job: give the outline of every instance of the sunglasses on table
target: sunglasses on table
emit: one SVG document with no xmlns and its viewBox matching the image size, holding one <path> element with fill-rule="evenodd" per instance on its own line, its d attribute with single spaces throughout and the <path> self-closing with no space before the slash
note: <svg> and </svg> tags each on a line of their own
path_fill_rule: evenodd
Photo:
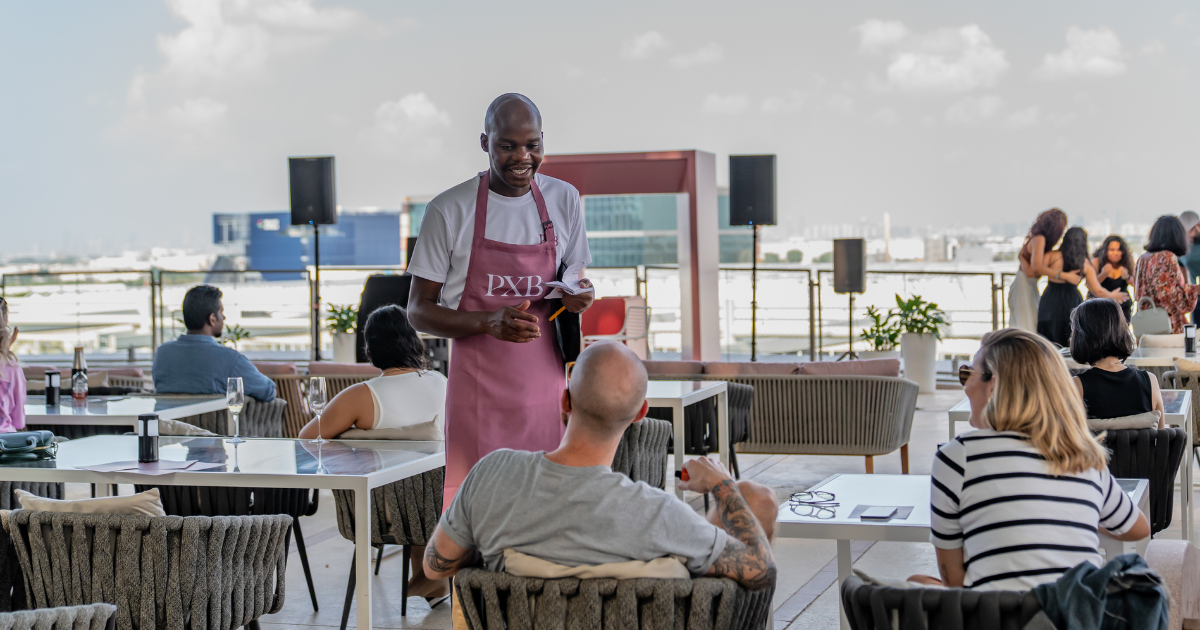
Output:
<svg viewBox="0 0 1200 630">
<path fill-rule="evenodd" d="M 789 509 L 798 516 L 822 519 L 833 519 L 836 515 L 836 509 L 840 504 L 835 501 L 835 495 L 829 492 L 819 491 L 794 492 L 789 499 Z"/>
</svg>

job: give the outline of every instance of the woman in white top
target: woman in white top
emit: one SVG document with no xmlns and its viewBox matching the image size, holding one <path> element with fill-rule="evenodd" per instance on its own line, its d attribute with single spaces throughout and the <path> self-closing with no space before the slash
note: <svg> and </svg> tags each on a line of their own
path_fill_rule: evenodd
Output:
<svg viewBox="0 0 1200 630">
<path fill-rule="evenodd" d="M 317 437 L 335 438 L 350 428 L 369 430 L 399 429 L 432 422 L 437 436 L 444 436 L 444 426 L 447 380 L 442 374 L 428 369 L 425 346 L 409 323 L 406 311 L 399 306 L 389 305 L 378 309 L 368 317 L 364 330 L 366 352 L 372 365 L 383 370 L 380 376 L 344 389 L 328 404 L 322 415 L 319 429 L 315 419 L 301 430 L 299 437 L 306 440 Z M 411 577 L 408 591 L 411 596 L 421 596 L 430 600 L 443 597 L 449 593 L 448 580 L 428 580 L 423 569 L 424 547 L 413 545 L 411 556 Z"/>
<path fill-rule="evenodd" d="M 339 393 L 328 405 L 322 415 L 319 429 L 322 437 L 335 438 L 350 428 L 369 430 L 398 429 L 433 422 L 438 436 L 443 435 L 446 395 L 446 378 L 438 372 L 428 370 L 425 346 L 409 322 L 405 310 L 399 306 L 389 305 L 376 310 L 368 317 L 364 332 L 366 351 L 371 364 L 383 371 L 379 377 L 352 386 Z M 301 430 L 299 437 L 303 439 L 317 438 L 319 425 L 315 419 Z"/>
<path fill-rule="evenodd" d="M 1085 561 L 1100 566 L 1099 535 L 1106 535 L 1121 540 L 1139 540 L 1150 536 L 1149 523 L 1111 476 L 1107 468 L 1107 453 L 1087 428 L 1084 403 L 1056 349 L 1047 341 L 1033 333 L 1015 329 L 1005 329 L 985 335 L 973 366 L 964 366 L 960 376 L 971 406 L 971 425 L 980 430 L 963 434 L 941 447 L 934 460 L 931 484 L 931 542 L 935 547 L 941 579 L 913 575 L 910 580 L 948 586 L 1003 590 L 1025 590 L 1057 580 L 1064 572 Z"/>
</svg>

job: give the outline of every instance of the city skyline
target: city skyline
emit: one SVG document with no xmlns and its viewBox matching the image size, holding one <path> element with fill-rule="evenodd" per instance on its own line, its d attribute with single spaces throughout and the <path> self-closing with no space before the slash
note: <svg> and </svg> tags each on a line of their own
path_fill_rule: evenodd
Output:
<svg viewBox="0 0 1200 630">
<path fill-rule="evenodd" d="M 340 204 L 397 208 L 404 196 L 434 194 L 487 166 L 477 143 L 483 108 L 500 91 L 525 92 L 542 107 L 549 153 L 697 148 L 718 154 L 718 183 L 725 185 L 728 153 L 778 153 L 781 227 L 773 238 L 840 216 L 852 221 L 890 214 L 894 226 L 1021 224 L 1053 204 L 1088 222 L 1141 223 L 1195 206 L 1191 146 L 1200 134 L 1194 119 L 1200 14 L 1179 1 L 1143 6 L 1011 3 L 994 7 L 925 2 L 900 7 L 871 1 L 853 7 L 774 3 L 676 5 L 620 2 L 583 8 L 537 2 L 522 14 L 485 12 L 486 4 L 452 3 L 429 6 L 305 1 L 207 2 L 145 0 L 116 10 L 80 3 L 55 7 L 9 4 L 0 9 L 0 61 L 14 97 L 0 102 L 6 153 L 0 160 L 0 203 L 8 229 L 0 231 L 0 247 L 7 253 L 36 250 L 86 254 L 156 247 L 205 247 L 212 213 L 280 210 L 287 208 L 286 155 L 336 154 Z"/>
</svg>

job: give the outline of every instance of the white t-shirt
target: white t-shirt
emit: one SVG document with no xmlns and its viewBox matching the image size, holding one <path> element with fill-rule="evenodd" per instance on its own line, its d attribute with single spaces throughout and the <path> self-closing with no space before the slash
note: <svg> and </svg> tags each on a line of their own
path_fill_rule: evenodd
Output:
<svg viewBox="0 0 1200 630">
<path fill-rule="evenodd" d="M 471 251 L 479 175 L 438 195 L 427 205 L 413 257 L 407 269 L 412 275 L 444 284 L 439 303 L 446 308 L 457 309 L 464 289 Z M 545 200 L 549 217 L 553 223 L 557 239 L 557 259 L 559 264 L 591 263 L 579 192 L 567 182 L 537 173 L 536 182 Z M 543 230 L 532 192 L 517 198 L 503 196 L 489 190 L 485 235 L 488 239 L 508 244 L 535 245 L 541 242 Z"/>
</svg>

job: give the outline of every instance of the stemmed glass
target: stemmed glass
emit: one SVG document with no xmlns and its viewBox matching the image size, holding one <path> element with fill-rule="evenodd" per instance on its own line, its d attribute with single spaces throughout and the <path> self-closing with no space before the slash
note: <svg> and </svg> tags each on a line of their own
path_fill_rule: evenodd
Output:
<svg viewBox="0 0 1200 630">
<path fill-rule="evenodd" d="M 245 398 L 244 397 L 243 380 L 239 377 L 232 377 L 227 379 L 227 407 L 229 412 L 232 416 L 234 425 L 234 436 L 229 442 L 235 444 L 243 443 L 245 440 L 239 437 L 239 417 L 244 405 Z"/>
<path fill-rule="evenodd" d="M 315 413 L 318 424 L 318 437 L 310 441 L 310 443 L 319 445 L 329 442 L 321 434 L 321 424 L 320 426 L 321 413 L 327 402 L 327 397 L 326 382 L 324 377 L 310 377 L 308 385 L 308 401 L 310 406 Z"/>
</svg>

